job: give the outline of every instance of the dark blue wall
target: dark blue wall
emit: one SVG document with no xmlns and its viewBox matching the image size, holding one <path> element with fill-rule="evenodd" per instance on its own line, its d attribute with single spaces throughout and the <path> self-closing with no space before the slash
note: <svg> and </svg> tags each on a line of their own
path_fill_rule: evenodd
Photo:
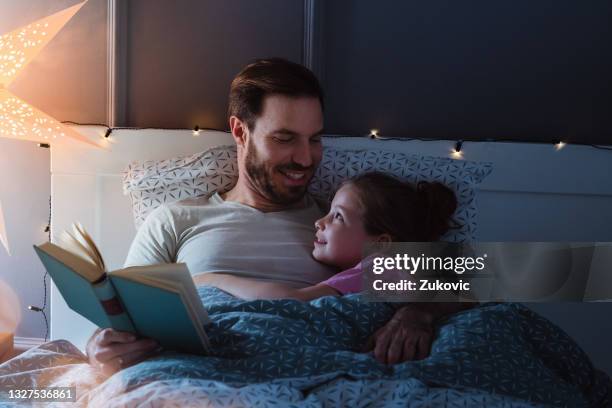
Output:
<svg viewBox="0 0 612 408">
<path fill-rule="evenodd" d="M 228 96 L 231 80 L 246 64 L 257 58 L 272 56 L 280 56 L 300 63 L 302 56 L 303 28 L 303 1 L 267 0 L 183 0 L 177 1 L 155 0 L 130 0 L 127 4 L 127 24 L 126 77 L 123 81 L 126 87 L 126 105 L 124 122 L 126 126 L 176 128 L 191 128 L 197 124 L 201 127 L 223 129 L 227 127 L 226 113 Z"/>
<path fill-rule="evenodd" d="M 324 32 L 325 46 L 323 61 L 328 104 L 326 127 L 333 133 L 364 134 L 371 128 L 380 128 L 383 134 L 393 136 L 462 139 L 502 138 L 545 141 L 560 139 L 585 143 L 612 143 L 612 2 L 606 0 L 594 1 L 567 0 L 459 1 L 450 0 L 412 1 L 333 0 L 324 2 Z"/>
</svg>

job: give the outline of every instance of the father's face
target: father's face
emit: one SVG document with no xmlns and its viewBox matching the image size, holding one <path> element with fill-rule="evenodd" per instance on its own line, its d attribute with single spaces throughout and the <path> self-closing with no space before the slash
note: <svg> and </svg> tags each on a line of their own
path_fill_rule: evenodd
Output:
<svg viewBox="0 0 612 408">
<path fill-rule="evenodd" d="M 319 98 L 307 97 L 292 98 L 279 95 L 265 97 L 262 113 L 255 123 L 254 129 L 250 130 L 245 153 L 245 170 L 252 185 L 263 197 L 277 204 L 287 205 L 295 203 L 302 199 L 322 156 L 321 134 L 323 125 L 323 117 Z"/>
</svg>

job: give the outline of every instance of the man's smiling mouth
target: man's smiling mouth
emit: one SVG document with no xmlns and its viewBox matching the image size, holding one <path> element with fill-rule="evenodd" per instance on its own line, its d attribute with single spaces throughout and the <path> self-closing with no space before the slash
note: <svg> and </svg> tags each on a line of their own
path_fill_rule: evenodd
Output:
<svg viewBox="0 0 612 408">
<path fill-rule="evenodd" d="M 299 172 L 285 171 L 283 172 L 282 172 L 285 176 L 290 177 L 290 178 L 295 180 L 299 180 L 305 177 L 306 173 L 304 172 Z"/>
<path fill-rule="evenodd" d="M 310 179 L 309 175 L 310 173 L 308 170 L 304 171 L 286 170 L 278 170 L 280 174 L 284 175 L 285 183 L 291 186 L 302 186 L 306 184 Z"/>
</svg>

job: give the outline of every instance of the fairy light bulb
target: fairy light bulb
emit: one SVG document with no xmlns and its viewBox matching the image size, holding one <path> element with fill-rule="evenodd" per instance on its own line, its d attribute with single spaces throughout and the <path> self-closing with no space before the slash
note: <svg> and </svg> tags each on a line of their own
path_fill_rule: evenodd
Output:
<svg viewBox="0 0 612 408">
<path fill-rule="evenodd" d="M 451 152 L 451 156 L 456 159 L 460 159 L 464 157 L 463 156 L 462 147 L 463 141 L 460 140 L 456 142 L 455 146 L 452 150 Z"/>
</svg>

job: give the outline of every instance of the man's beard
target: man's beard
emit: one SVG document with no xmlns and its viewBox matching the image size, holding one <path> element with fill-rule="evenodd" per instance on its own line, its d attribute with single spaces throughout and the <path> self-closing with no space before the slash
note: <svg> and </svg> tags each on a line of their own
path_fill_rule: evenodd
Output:
<svg viewBox="0 0 612 408">
<path fill-rule="evenodd" d="M 263 196 L 276 204 L 289 205 L 299 202 L 304 196 L 306 192 L 307 186 L 310 180 L 302 186 L 275 186 L 273 182 L 276 173 L 280 171 L 309 171 L 311 167 L 304 167 L 295 163 L 291 163 L 270 168 L 260 158 L 254 145 L 249 141 L 247 146 L 245 158 L 245 166 L 247 174 L 253 185 L 258 191 Z"/>
</svg>

